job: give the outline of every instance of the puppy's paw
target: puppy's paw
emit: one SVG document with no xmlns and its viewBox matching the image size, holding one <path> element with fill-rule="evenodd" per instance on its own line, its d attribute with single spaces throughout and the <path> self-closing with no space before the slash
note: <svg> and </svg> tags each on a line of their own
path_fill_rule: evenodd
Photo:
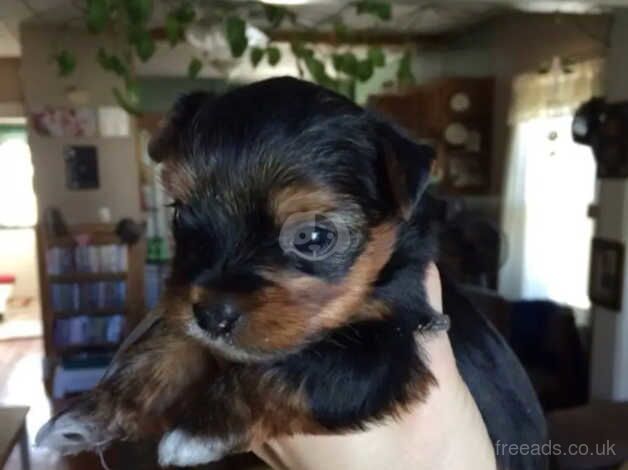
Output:
<svg viewBox="0 0 628 470">
<path fill-rule="evenodd" d="M 162 438 L 159 444 L 158 453 L 159 464 L 164 467 L 169 466 L 176 466 L 181 467 L 190 466 L 194 466 L 219 460 L 229 453 L 231 447 L 226 441 L 218 439 L 194 435 L 180 429 L 176 429 L 165 434 Z"/>
</svg>

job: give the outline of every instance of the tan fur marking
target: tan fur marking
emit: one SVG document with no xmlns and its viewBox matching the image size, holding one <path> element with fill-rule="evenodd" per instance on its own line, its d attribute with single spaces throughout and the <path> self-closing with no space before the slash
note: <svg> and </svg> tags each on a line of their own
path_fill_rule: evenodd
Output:
<svg viewBox="0 0 628 470">
<path fill-rule="evenodd" d="M 149 365 L 145 365 L 152 371 L 147 374 L 148 382 L 139 395 L 139 399 L 146 409 L 153 410 L 163 409 L 177 399 L 179 393 L 191 383 L 206 372 L 205 352 L 192 342 L 172 338 L 157 347 L 151 358 L 160 358 L 160 360 Z"/>
<path fill-rule="evenodd" d="M 396 239 L 396 227 L 389 224 L 384 224 L 372 229 L 371 234 L 371 239 L 364 251 L 355 262 L 348 275 L 341 284 L 342 295 L 336 298 L 328 305 L 323 308 L 320 317 L 325 328 L 333 328 L 344 324 L 347 320 L 347 315 L 352 312 L 359 311 L 361 305 L 370 293 L 374 282 L 393 252 Z"/>
<path fill-rule="evenodd" d="M 270 438 L 281 435 L 287 436 L 299 433 L 316 434 L 324 432 L 324 428 L 313 417 L 305 391 L 301 388 L 296 390 L 285 384 L 283 380 L 268 370 L 263 374 L 248 377 L 260 398 L 256 403 L 255 423 L 250 430 L 250 437 L 254 445 L 260 445 Z"/>
<path fill-rule="evenodd" d="M 269 352 L 297 347 L 310 337 L 315 337 L 317 333 L 343 325 L 353 320 L 371 318 L 381 318 L 389 313 L 387 308 L 379 302 L 368 299 L 373 283 L 393 252 L 397 229 L 392 225 L 386 224 L 372 229 L 371 239 L 364 251 L 358 258 L 346 277 L 340 283 L 332 283 L 310 276 L 268 272 L 264 275 L 278 284 L 267 288 L 252 296 L 239 296 L 238 303 L 247 317 L 245 326 L 235 334 L 234 340 L 238 346 L 247 347 Z"/>
<path fill-rule="evenodd" d="M 294 214 L 302 212 L 313 212 L 311 211 L 324 212 L 331 211 L 337 207 L 337 202 L 332 192 L 324 189 L 307 186 L 291 186 L 275 192 L 270 196 L 271 211 L 275 214 L 276 221 L 278 225 L 283 224 L 287 218 Z"/>
</svg>

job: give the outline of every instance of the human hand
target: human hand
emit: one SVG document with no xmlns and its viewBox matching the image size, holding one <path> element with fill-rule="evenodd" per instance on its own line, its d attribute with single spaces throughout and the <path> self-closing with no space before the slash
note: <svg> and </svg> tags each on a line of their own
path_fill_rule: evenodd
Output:
<svg viewBox="0 0 628 470">
<path fill-rule="evenodd" d="M 398 419 L 390 419 L 370 426 L 364 431 L 340 435 L 313 436 L 303 435 L 272 440 L 253 451 L 275 469 L 326 470 L 410 469 L 417 470 L 453 470 L 484 469 L 491 470 L 496 468 L 495 454 L 484 423 L 474 400 L 459 373 L 448 336 L 444 330 L 419 337 L 431 371 L 438 383 L 432 388 L 425 402 L 416 404 Z M 425 283 L 429 302 L 435 310 L 442 313 L 442 303 L 440 277 L 436 265 L 428 266 Z"/>
</svg>

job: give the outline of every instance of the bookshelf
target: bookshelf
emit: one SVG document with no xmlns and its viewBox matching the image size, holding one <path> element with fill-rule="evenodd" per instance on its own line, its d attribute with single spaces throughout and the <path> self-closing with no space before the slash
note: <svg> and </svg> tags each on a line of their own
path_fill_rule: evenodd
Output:
<svg viewBox="0 0 628 470">
<path fill-rule="evenodd" d="M 47 391 L 56 399 L 62 398 L 68 393 L 74 393 L 89 388 L 98 378 L 126 334 L 141 318 L 144 308 L 144 285 L 143 281 L 145 244 L 143 240 L 133 245 L 122 244 L 115 232 L 115 224 L 82 224 L 69 227 L 70 235 L 60 236 L 50 235 L 41 223 L 37 228 L 40 289 L 45 352 L 44 375 Z"/>
</svg>

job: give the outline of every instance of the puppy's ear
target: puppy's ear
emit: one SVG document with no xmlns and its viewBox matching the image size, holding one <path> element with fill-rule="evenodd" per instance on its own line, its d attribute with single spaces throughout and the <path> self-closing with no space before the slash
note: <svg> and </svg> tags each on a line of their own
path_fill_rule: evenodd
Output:
<svg viewBox="0 0 628 470">
<path fill-rule="evenodd" d="M 379 154 L 381 168 L 385 176 L 385 183 L 393 200 L 404 219 L 408 220 L 412 216 L 419 201 L 428 184 L 432 164 L 435 158 L 435 152 L 431 146 L 416 142 L 402 130 L 388 123 L 378 119 L 376 124 L 380 156 Z"/>
<path fill-rule="evenodd" d="M 207 100 L 211 96 L 208 92 L 196 91 L 181 96 L 175 103 L 162 123 L 160 127 L 152 137 L 148 145 L 148 153 L 152 160 L 160 162 L 171 156 L 175 155 L 181 151 L 181 139 L 183 130 L 192 123 L 194 117 L 200 108 Z"/>
</svg>

